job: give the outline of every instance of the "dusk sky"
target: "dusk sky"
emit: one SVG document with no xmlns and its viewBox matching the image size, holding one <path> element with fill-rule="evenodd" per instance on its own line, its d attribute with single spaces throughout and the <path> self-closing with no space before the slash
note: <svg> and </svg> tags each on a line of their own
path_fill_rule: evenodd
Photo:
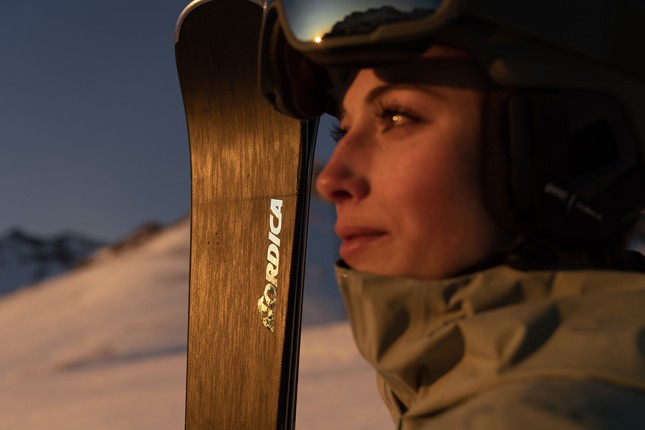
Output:
<svg viewBox="0 0 645 430">
<path fill-rule="evenodd" d="M 189 0 L 59 0 L 9 1 L 4 8 L 0 34 L 0 236 L 15 226 L 39 235 L 52 235 L 67 231 L 75 231 L 110 241 L 120 239 L 147 221 L 173 222 L 187 215 L 190 207 L 190 173 L 188 139 L 174 56 L 174 36 L 176 21 Z M 332 147 L 326 141 L 326 153 Z"/>
<path fill-rule="evenodd" d="M 15 225 L 38 234 L 49 235 L 68 230 L 74 230 L 108 240 L 118 239 L 149 219 L 169 223 L 189 213 L 189 158 L 186 127 L 174 60 L 174 25 L 188 0 L 59 0 L 6 1 L 0 28 L 0 196 L 0 235 Z"/>
</svg>

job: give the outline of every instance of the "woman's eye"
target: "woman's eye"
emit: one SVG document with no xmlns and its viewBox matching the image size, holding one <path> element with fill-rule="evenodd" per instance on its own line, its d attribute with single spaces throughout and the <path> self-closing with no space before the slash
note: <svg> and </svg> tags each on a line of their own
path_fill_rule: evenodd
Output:
<svg viewBox="0 0 645 430">
<path fill-rule="evenodd" d="M 392 125 L 397 125 L 401 123 L 404 119 L 403 115 L 399 113 L 394 113 L 388 116 L 390 117 L 388 118 Z"/>
<path fill-rule="evenodd" d="M 401 126 L 415 120 L 412 116 L 398 109 L 384 109 L 379 115 L 383 123 L 385 131 L 395 127 Z"/>
<path fill-rule="evenodd" d="M 397 110 L 385 110 L 381 115 L 382 120 L 384 121 L 385 129 L 387 130 L 394 127 L 398 127 L 404 124 L 410 120 L 409 116 L 402 112 Z"/>
</svg>

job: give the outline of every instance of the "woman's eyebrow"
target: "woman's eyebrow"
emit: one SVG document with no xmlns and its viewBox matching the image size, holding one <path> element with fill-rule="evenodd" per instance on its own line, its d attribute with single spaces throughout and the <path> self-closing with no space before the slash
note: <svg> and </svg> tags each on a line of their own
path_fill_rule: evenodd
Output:
<svg viewBox="0 0 645 430">
<path fill-rule="evenodd" d="M 435 90 L 429 86 L 406 83 L 398 83 L 394 84 L 385 84 L 377 86 L 370 90 L 364 99 L 364 105 L 371 105 L 384 96 L 391 92 L 399 90 L 408 90 L 419 91 L 438 99 L 445 100 L 445 95 Z M 340 103 L 338 116 L 337 118 L 340 125 L 348 113 L 342 104 Z"/>
<path fill-rule="evenodd" d="M 439 92 L 428 86 L 415 84 L 403 83 L 398 83 L 396 84 L 386 84 L 378 86 L 369 91 L 364 100 L 365 104 L 370 105 L 390 92 L 400 90 L 406 90 L 419 91 L 431 96 L 434 98 L 438 98 L 445 101 L 445 96 Z"/>
</svg>

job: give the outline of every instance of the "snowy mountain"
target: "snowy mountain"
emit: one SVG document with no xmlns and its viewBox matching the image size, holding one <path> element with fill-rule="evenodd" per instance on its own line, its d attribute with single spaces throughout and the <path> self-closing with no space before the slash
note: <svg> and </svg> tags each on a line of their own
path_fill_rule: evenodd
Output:
<svg viewBox="0 0 645 430">
<path fill-rule="evenodd" d="M 39 237 L 16 228 L 10 231 L 0 238 L 0 296 L 21 286 L 34 283 L 61 273 L 76 266 L 106 243 L 75 233 L 67 233 L 48 238 Z"/>
<path fill-rule="evenodd" d="M 94 253 L 87 263 L 71 271 L 0 298 L 0 344 L 4 346 L 0 358 L 0 429 L 106 430 L 183 429 L 188 292 L 189 225 L 187 219 L 165 229 L 148 228 L 126 241 Z M 297 428 L 312 430 L 335 428 L 352 429 L 390 429 L 393 425 L 378 396 L 373 371 L 358 356 L 347 323 L 341 322 L 310 326 L 303 331 L 297 421 Z M 338 319 L 335 297 L 335 288 L 315 276 L 316 285 L 305 298 L 305 308 L 319 311 L 313 322 Z M 310 239 L 311 255 L 323 254 L 330 242 Z M 330 276 L 318 261 L 309 266 L 323 278 Z M 321 220 L 312 222 L 312 230 L 322 234 L 326 230 Z"/>
<path fill-rule="evenodd" d="M 183 388 L 185 372 L 186 324 L 188 286 L 188 223 L 184 222 L 120 252 L 108 247 L 95 254 L 90 263 L 28 288 L 19 289 L 0 299 L 0 342 L 4 347 L 0 360 L 0 429 L 111 429 L 180 428 L 183 420 Z"/>
</svg>

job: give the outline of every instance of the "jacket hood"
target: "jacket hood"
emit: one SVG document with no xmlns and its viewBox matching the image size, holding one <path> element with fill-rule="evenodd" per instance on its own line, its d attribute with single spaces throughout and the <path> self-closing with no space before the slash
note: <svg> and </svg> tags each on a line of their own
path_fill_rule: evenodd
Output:
<svg viewBox="0 0 645 430">
<path fill-rule="evenodd" d="M 524 272 L 503 266 L 468 275 L 437 281 L 387 277 L 358 272 L 338 266 L 337 276 L 356 342 L 361 353 L 377 370 L 379 390 L 396 422 L 404 414 L 409 417 L 432 415 L 487 390 L 513 382 L 550 379 L 573 379 L 602 381 L 645 392 L 645 275 L 627 272 L 591 271 Z"/>
</svg>

